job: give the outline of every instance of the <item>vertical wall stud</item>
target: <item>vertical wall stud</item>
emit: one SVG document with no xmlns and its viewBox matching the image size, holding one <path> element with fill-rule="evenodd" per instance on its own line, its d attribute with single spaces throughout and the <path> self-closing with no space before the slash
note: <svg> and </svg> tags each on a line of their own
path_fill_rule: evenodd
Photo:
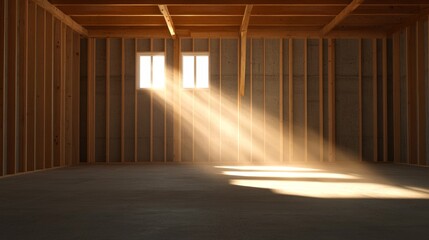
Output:
<svg viewBox="0 0 429 240">
<path fill-rule="evenodd" d="M 173 39 L 173 50 L 174 54 L 173 73 L 173 95 L 174 101 L 173 105 L 174 109 L 173 123 L 174 135 L 174 162 L 181 162 L 181 116 L 180 111 L 181 113 L 180 98 L 180 42 L 180 38 Z"/>
<path fill-rule="evenodd" d="M 323 85 L 323 74 L 324 76 L 323 67 L 323 38 L 320 38 L 319 41 L 319 155 L 320 161 L 324 161 L 324 136 L 323 138 L 324 132 L 324 106 Z"/>
<path fill-rule="evenodd" d="M 393 50 L 392 48 L 393 54 L 393 127 L 394 151 L 393 149 L 394 155 L 394 162 L 399 164 L 401 156 L 401 124 L 400 91 L 400 34 L 396 32 L 393 36 Z"/>
<path fill-rule="evenodd" d="M 284 140 L 283 119 L 283 112 L 284 92 L 283 94 L 284 90 L 283 84 L 284 86 L 283 66 L 283 40 L 281 37 L 279 40 L 280 51 L 279 58 L 279 75 L 280 79 L 279 88 L 280 93 L 279 100 L 279 123 L 280 135 L 279 133 L 280 138 L 280 142 L 279 147 L 280 145 L 280 151 L 279 162 L 283 162 L 284 158 Z"/>
<path fill-rule="evenodd" d="M 106 78 L 106 130 L 105 128 L 106 134 L 106 162 L 109 163 L 110 161 L 110 81 L 110 61 L 111 55 L 110 38 L 106 38 L 106 67 L 105 65 L 106 74 L 105 72 Z M 102 159 L 98 159 L 96 160 L 100 160 Z"/>
<path fill-rule="evenodd" d="M 383 89 L 382 93 L 383 103 L 383 161 L 386 162 L 388 161 L 388 100 L 387 91 L 388 93 L 387 84 L 388 73 L 387 66 L 387 39 L 383 37 L 382 48 L 382 83 Z"/>
<path fill-rule="evenodd" d="M 329 154 L 329 162 L 335 161 L 335 151 L 336 153 L 335 144 L 335 88 L 335 39 L 329 39 L 328 42 L 328 134 L 329 144 L 328 148 Z"/>
<path fill-rule="evenodd" d="M 45 40 L 46 40 L 45 47 L 46 45 L 45 52 L 45 87 L 45 136 L 45 168 L 51 168 L 53 165 L 53 109 L 53 85 L 54 87 L 53 78 L 53 45 L 54 47 L 53 38 L 53 17 L 50 13 L 46 13 L 46 23 L 45 27 L 46 31 Z"/>
<path fill-rule="evenodd" d="M 137 99 L 138 91 L 137 89 L 139 88 L 138 83 L 139 82 L 135 81 L 134 96 L 134 130 L 135 128 L 134 135 L 134 162 L 137 162 L 138 158 L 138 139 L 137 135 L 138 131 L 137 132 L 138 126 L 138 120 L 137 116 L 138 114 L 138 110 L 137 103 L 138 103 Z M 137 43 L 138 39 L 136 37 L 134 40 L 134 53 L 137 53 Z M 136 79 L 138 79 L 140 77 L 136 75 Z M 140 67 L 138 66 L 135 67 L 138 68 Z M 136 70 L 137 73 L 137 69 Z"/>
<path fill-rule="evenodd" d="M 358 62 L 359 60 L 358 67 L 359 74 L 358 91 L 358 131 L 359 137 L 358 135 L 359 141 L 359 161 L 363 161 L 363 98 L 362 93 L 363 95 L 362 82 L 362 39 L 359 39 L 358 56 Z"/>
<path fill-rule="evenodd" d="M 426 101 L 426 90 L 425 75 L 424 36 L 424 20 L 422 19 L 417 22 L 418 29 L 417 36 L 417 73 L 417 107 L 418 105 L 417 113 L 418 119 L 417 117 L 418 127 L 417 133 L 418 137 L 417 142 L 418 142 L 417 146 L 418 150 L 417 156 L 419 165 L 426 165 L 426 117 L 426 104 L 428 104 Z"/>
<path fill-rule="evenodd" d="M 125 40 L 123 37 L 121 40 L 121 92 L 121 162 L 125 162 Z"/>
<path fill-rule="evenodd" d="M 374 162 L 378 161 L 378 88 L 377 77 L 378 73 L 377 68 L 377 39 L 373 39 L 372 44 L 372 74 L 373 80 L 372 78 L 373 87 L 372 85 L 373 91 L 373 160 Z"/>
<path fill-rule="evenodd" d="M 304 41 L 304 161 L 307 162 L 308 160 L 308 41 L 307 37 Z"/>
<path fill-rule="evenodd" d="M 87 139 L 88 145 L 88 154 L 87 158 L 89 163 L 95 163 L 95 51 L 96 45 L 95 38 L 89 38 L 88 41 L 88 114 L 87 112 L 88 120 L 87 126 L 88 132 L 88 141 Z"/>
<path fill-rule="evenodd" d="M 4 100 L 5 88 L 4 90 L 5 82 L 5 58 L 4 60 L 5 49 L 5 0 L 0 0 L 0 12 L 2 13 L 0 17 L 0 176 L 3 176 L 4 146 L 4 120 L 5 122 L 4 115 Z"/>
<path fill-rule="evenodd" d="M 288 96 L 289 94 L 289 127 L 288 131 L 289 133 L 289 138 L 288 143 L 289 141 L 289 148 L 288 146 L 289 152 L 289 162 L 293 161 L 293 146 L 294 148 L 293 141 L 293 136 L 294 132 L 293 125 L 294 127 L 293 114 L 293 39 L 289 37 L 289 42 L 288 46 L 289 46 L 288 52 L 289 54 L 288 58 L 289 76 L 289 85 L 288 87 L 289 91 Z"/>
<path fill-rule="evenodd" d="M 408 139 L 408 164 L 418 164 L 417 157 L 417 127 L 417 116 L 416 107 L 417 107 L 416 76 L 416 29 L 414 25 L 407 28 L 407 80 L 408 84 L 407 88 L 408 92 L 407 96 L 408 98 Z"/>
</svg>

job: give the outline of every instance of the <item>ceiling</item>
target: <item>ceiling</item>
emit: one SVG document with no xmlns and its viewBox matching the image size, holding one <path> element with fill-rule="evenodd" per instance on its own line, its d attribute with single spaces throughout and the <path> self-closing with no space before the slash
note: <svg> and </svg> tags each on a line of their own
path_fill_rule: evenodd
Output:
<svg viewBox="0 0 429 240">
<path fill-rule="evenodd" d="M 247 4 L 252 6 L 248 26 L 248 35 L 301 35 L 324 35 L 328 33 L 322 29 L 331 23 L 335 23 L 329 31 L 329 34 L 375 35 L 385 35 L 393 32 L 401 27 L 428 15 L 429 11 L 429 0 L 353 0 L 281 0 L 267 1 L 259 0 L 219 0 L 193 1 L 189 0 L 175 1 L 102 0 L 48 0 L 54 5 L 88 30 L 90 35 L 133 35 L 144 32 L 155 35 L 169 35 L 169 30 L 164 16 L 161 12 L 158 4 L 166 5 L 177 35 L 187 36 L 196 34 L 229 35 L 239 34 Z"/>
</svg>

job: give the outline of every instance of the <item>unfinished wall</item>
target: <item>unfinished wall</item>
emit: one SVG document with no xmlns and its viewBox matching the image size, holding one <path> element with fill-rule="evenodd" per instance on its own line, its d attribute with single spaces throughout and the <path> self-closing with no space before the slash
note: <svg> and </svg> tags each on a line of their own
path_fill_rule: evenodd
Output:
<svg viewBox="0 0 429 240">
<path fill-rule="evenodd" d="M 194 162 L 237 162 L 328 161 L 328 136 L 333 135 L 329 127 L 329 82 L 334 81 L 335 128 L 336 160 L 392 161 L 393 143 L 386 140 L 393 130 L 392 119 L 392 86 L 386 83 L 392 82 L 393 62 L 386 59 L 392 54 L 393 44 L 389 39 L 338 39 L 328 48 L 328 40 L 308 39 L 252 38 L 247 39 L 245 87 L 245 94 L 242 98 L 238 92 L 239 40 L 235 39 L 182 38 L 174 41 L 169 39 L 111 39 L 94 39 L 94 49 L 98 53 L 89 60 L 95 63 L 93 71 L 95 78 L 86 82 L 85 75 L 91 75 L 82 71 L 82 84 L 94 85 L 94 91 L 80 97 L 91 99 L 91 93 L 95 98 L 95 122 L 94 145 L 88 144 L 87 156 L 80 158 L 84 162 L 127 162 L 167 162 L 171 161 Z M 136 89 L 135 68 L 135 56 L 136 52 L 165 52 L 167 61 L 167 88 L 163 90 Z M 208 52 L 210 64 L 210 89 L 182 89 L 180 77 L 180 53 Z M 328 55 L 330 50 L 336 66 L 331 73 Z M 94 156 L 90 153 L 89 148 L 94 148 Z M 80 107 L 90 113 L 91 108 Z"/>
<path fill-rule="evenodd" d="M 392 57 L 394 65 L 393 78 L 393 110 L 394 136 L 401 136 L 393 141 L 395 150 L 394 155 L 395 162 L 417 165 L 427 165 L 429 160 L 428 143 L 429 139 L 428 122 L 429 103 L 428 100 L 429 91 L 428 86 L 428 20 L 426 16 L 415 23 L 401 30 L 393 35 L 393 53 Z"/>
<path fill-rule="evenodd" d="M 71 165 L 77 163 L 79 158 L 79 109 L 80 35 L 33 1 L 21 0 L 15 1 L 1 0 L 0 5 L 0 83 L 1 134 L 0 149 L 0 176 Z"/>
</svg>

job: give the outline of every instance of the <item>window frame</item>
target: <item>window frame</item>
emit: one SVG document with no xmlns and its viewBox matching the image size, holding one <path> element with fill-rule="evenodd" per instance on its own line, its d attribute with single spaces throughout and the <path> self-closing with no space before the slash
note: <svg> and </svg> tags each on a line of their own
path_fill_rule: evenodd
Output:
<svg viewBox="0 0 429 240">
<path fill-rule="evenodd" d="M 210 88 L 210 52 L 208 51 L 203 51 L 199 52 L 181 52 L 180 67 L 181 78 L 180 79 L 180 85 L 182 90 L 194 90 L 196 89 L 200 91 L 207 90 L 211 89 Z M 183 85 L 183 57 L 185 56 L 192 56 L 194 59 L 194 86 L 190 88 L 185 88 Z M 207 73 L 208 83 L 208 87 L 206 88 L 201 88 L 197 87 L 197 60 L 196 62 L 197 56 L 207 56 L 208 60 L 208 64 L 207 68 L 208 72 Z"/>
<path fill-rule="evenodd" d="M 139 90 L 162 90 L 166 89 L 167 82 L 166 59 L 166 53 L 161 51 L 157 52 L 136 52 L 136 89 Z M 164 69 L 163 67 L 164 73 L 164 86 L 160 88 L 154 88 L 153 85 L 153 57 L 156 56 L 163 56 L 164 58 Z M 149 56 L 151 60 L 151 82 L 151 86 L 147 88 L 141 87 L 140 86 L 141 79 L 140 78 L 140 57 L 143 56 Z"/>
</svg>

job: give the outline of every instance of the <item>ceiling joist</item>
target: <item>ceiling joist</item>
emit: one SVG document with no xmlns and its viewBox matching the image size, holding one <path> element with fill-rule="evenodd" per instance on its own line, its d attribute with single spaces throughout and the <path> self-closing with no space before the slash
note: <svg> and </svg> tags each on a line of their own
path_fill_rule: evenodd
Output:
<svg viewBox="0 0 429 240">
<path fill-rule="evenodd" d="M 365 0 L 354 0 L 345 8 L 330 22 L 321 30 L 321 35 L 323 36 L 327 34 L 332 30 L 348 16 L 361 5 L 364 1 Z"/>
<path fill-rule="evenodd" d="M 165 20 L 170 33 L 172 38 L 175 39 L 176 35 L 175 29 L 174 26 L 173 21 L 168 10 L 168 7 L 165 5 L 159 5 L 159 8 L 164 17 Z"/>
</svg>

